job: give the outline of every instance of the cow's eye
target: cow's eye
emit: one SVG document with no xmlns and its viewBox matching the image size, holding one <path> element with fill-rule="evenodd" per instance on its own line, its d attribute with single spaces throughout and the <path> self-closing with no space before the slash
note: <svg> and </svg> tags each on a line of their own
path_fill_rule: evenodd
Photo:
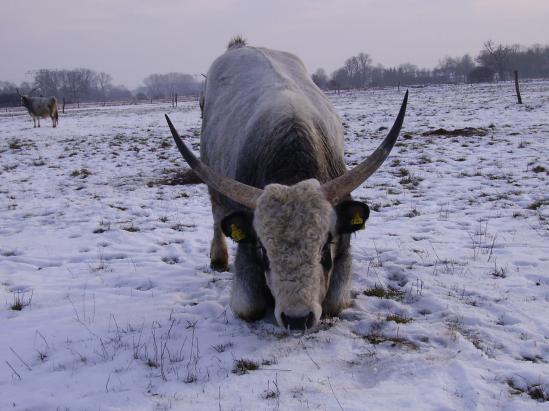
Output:
<svg viewBox="0 0 549 411">
<path fill-rule="evenodd" d="M 332 239 L 332 235 L 330 234 L 329 233 L 326 243 L 325 243 L 321 252 L 321 263 L 325 270 L 327 271 L 331 269 L 333 264 L 331 252 Z"/>
<path fill-rule="evenodd" d="M 263 267 L 265 271 L 269 271 L 270 268 L 269 261 L 266 250 L 265 249 L 261 243 L 259 243 L 258 252 L 260 263 Z"/>
</svg>

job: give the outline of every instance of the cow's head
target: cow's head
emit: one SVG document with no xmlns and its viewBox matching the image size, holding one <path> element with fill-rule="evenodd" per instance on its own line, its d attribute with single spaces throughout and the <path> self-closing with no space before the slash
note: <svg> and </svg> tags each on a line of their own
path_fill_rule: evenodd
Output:
<svg viewBox="0 0 549 411">
<path fill-rule="evenodd" d="M 176 143 L 181 153 L 194 171 L 208 186 L 248 208 L 251 211 L 238 211 L 225 217 L 222 222 L 222 228 L 225 234 L 237 242 L 254 242 L 261 250 L 267 284 L 275 300 L 275 315 L 278 323 L 284 328 L 301 329 L 314 327 L 321 318 L 323 301 L 327 294 L 334 264 L 333 260 L 340 236 L 363 228 L 369 214 L 368 206 L 361 202 L 346 200 L 351 192 L 359 186 L 380 167 L 389 154 L 398 136 L 405 115 L 408 93 L 406 94 L 398 116 L 388 135 L 378 148 L 363 162 L 343 175 L 322 185 L 316 180 L 306 180 L 291 186 L 271 184 L 262 189 L 250 186 L 217 174 L 194 156 L 182 141 L 170 120 L 166 117 Z"/>
<path fill-rule="evenodd" d="M 24 95 L 20 94 L 19 89 L 16 89 L 17 94 L 18 94 L 21 99 L 21 106 L 23 106 L 27 108 L 29 107 L 29 97 L 26 95 Z"/>
<path fill-rule="evenodd" d="M 225 217 L 221 225 L 225 234 L 237 242 L 253 242 L 259 250 L 267 284 L 275 300 L 275 316 L 280 325 L 294 329 L 312 328 L 320 318 L 322 313 L 322 303 L 327 293 L 331 278 L 340 236 L 363 228 L 369 214 L 368 206 L 360 202 L 347 200 L 340 203 L 335 207 L 326 199 L 317 180 L 312 179 L 303 181 L 292 186 L 273 184 L 267 185 L 257 200 L 254 212 L 237 211 Z"/>
<path fill-rule="evenodd" d="M 30 91 L 28 95 L 22 95 L 19 90 L 20 89 L 16 89 L 17 94 L 20 96 L 21 100 L 21 105 L 29 109 L 31 97 L 29 96 L 38 88 L 35 88 Z"/>
</svg>

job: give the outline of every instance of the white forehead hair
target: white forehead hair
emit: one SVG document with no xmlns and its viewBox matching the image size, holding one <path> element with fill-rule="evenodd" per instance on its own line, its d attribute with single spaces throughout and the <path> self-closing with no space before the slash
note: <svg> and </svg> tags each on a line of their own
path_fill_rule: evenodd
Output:
<svg viewBox="0 0 549 411">
<path fill-rule="evenodd" d="M 254 216 L 254 227 L 260 239 L 269 252 L 269 257 L 275 265 L 284 265 L 282 271 L 292 270 L 303 264 L 307 264 L 318 255 L 319 249 L 326 239 L 327 234 L 335 225 L 335 212 L 332 206 L 324 197 L 320 190 L 320 183 L 314 179 L 303 181 L 292 186 L 273 184 L 266 186 L 263 194 L 259 197 Z"/>
</svg>

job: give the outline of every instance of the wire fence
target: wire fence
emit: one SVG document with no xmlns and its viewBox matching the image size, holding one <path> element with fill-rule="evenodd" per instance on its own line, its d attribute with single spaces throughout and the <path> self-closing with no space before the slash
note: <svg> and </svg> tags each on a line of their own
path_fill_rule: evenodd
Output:
<svg viewBox="0 0 549 411">
<path fill-rule="evenodd" d="M 64 106 L 64 110 L 69 111 L 78 109 L 110 107 L 129 106 L 135 106 L 137 105 L 144 106 L 153 104 L 158 105 L 166 105 L 172 107 L 177 107 L 177 104 L 188 102 L 198 102 L 199 98 L 199 95 L 182 95 L 177 97 L 177 101 L 174 101 L 171 97 L 148 99 L 134 99 L 126 100 L 82 102 L 78 103 L 70 102 L 66 102 Z M 0 116 L 13 116 L 23 114 L 27 112 L 26 108 L 22 106 L 16 106 L 14 107 L 4 107 L 0 109 Z M 58 100 L 58 108 L 59 112 L 63 112 L 63 101 Z"/>
</svg>

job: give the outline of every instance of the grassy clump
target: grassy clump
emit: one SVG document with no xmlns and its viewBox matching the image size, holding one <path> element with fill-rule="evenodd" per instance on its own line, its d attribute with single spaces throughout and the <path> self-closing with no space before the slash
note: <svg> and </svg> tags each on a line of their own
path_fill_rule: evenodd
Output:
<svg viewBox="0 0 549 411">
<path fill-rule="evenodd" d="M 258 363 L 251 360 L 243 359 L 239 359 L 234 361 L 233 370 L 231 371 L 235 374 L 240 375 L 246 374 L 250 371 L 254 371 L 258 369 L 259 368 L 259 364 Z"/>
<path fill-rule="evenodd" d="M 24 292 L 16 292 L 13 296 L 13 302 L 10 307 L 11 310 L 16 311 L 21 311 L 26 307 L 31 305 L 33 294 L 32 292 L 28 298 L 26 297 Z"/>
<path fill-rule="evenodd" d="M 405 348 L 412 350 L 416 350 L 419 348 L 417 344 L 405 338 L 396 336 L 389 336 L 381 334 L 376 332 L 373 332 L 364 337 L 364 338 L 373 345 L 377 345 L 387 343 L 392 347 L 396 347 Z"/>
<path fill-rule="evenodd" d="M 380 285 L 375 284 L 374 286 L 363 291 L 363 295 L 369 296 L 386 299 L 390 299 L 398 301 L 402 301 L 404 297 L 406 291 L 402 291 L 395 288 L 390 287 L 386 288 Z"/>
<path fill-rule="evenodd" d="M 23 148 L 23 143 L 18 139 L 14 139 L 8 142 L 10 143 L 8 144 L 9 148 L 14 150 Z"/>
<path fill-rule="evenodd" d="M 406 324 L 412 322 L 413 320 L 412 318 L 397 314 L 391 314 L 386 317 L 387 322 L 388 321 L 392 321 L 398 324 Z"/>
<path fill-rule="evenodd" d="M 398 172 L 398 176 L 403 177 L 409 176 L 410 174 L 409 170 L 405 168 L 400 168 Z"/>
<path fill-rule="evenodd" d="M 510 378 L 506 383 L 513 389 L 512 394 L 527 394 L 533 399 L 539 402 L 545 402 L 549 401 L 549 392 L 546 391 L 545 387 L 540 384 L 535 384 L 527 385 L 523 387 L 517 384 Z"/>
<path fill-rule="evenodd" d="M 527 209 L 532 210 L 536 210 L 541 207 L 547 204 L 549 204 L 546 200 L 538 200 L 534 202 L 527 206 Z"/>
<path fill-rule="evenodd" d="M 138 232 L 140 231 L 139 227 L 136 226 L 132 223 L 126 226 L 122 226 L 121 229 L 130 232 Z"/>
<path fill-rule="evenodd" d="M 82 179 L 84 179 L 88 177 L 91 173 L 88 169 L 84 168 L 80 168 L 82 169 L 77 169 L 71 172 L 70 175 L 72 177 L 78 177 Z"/>
</svg>

